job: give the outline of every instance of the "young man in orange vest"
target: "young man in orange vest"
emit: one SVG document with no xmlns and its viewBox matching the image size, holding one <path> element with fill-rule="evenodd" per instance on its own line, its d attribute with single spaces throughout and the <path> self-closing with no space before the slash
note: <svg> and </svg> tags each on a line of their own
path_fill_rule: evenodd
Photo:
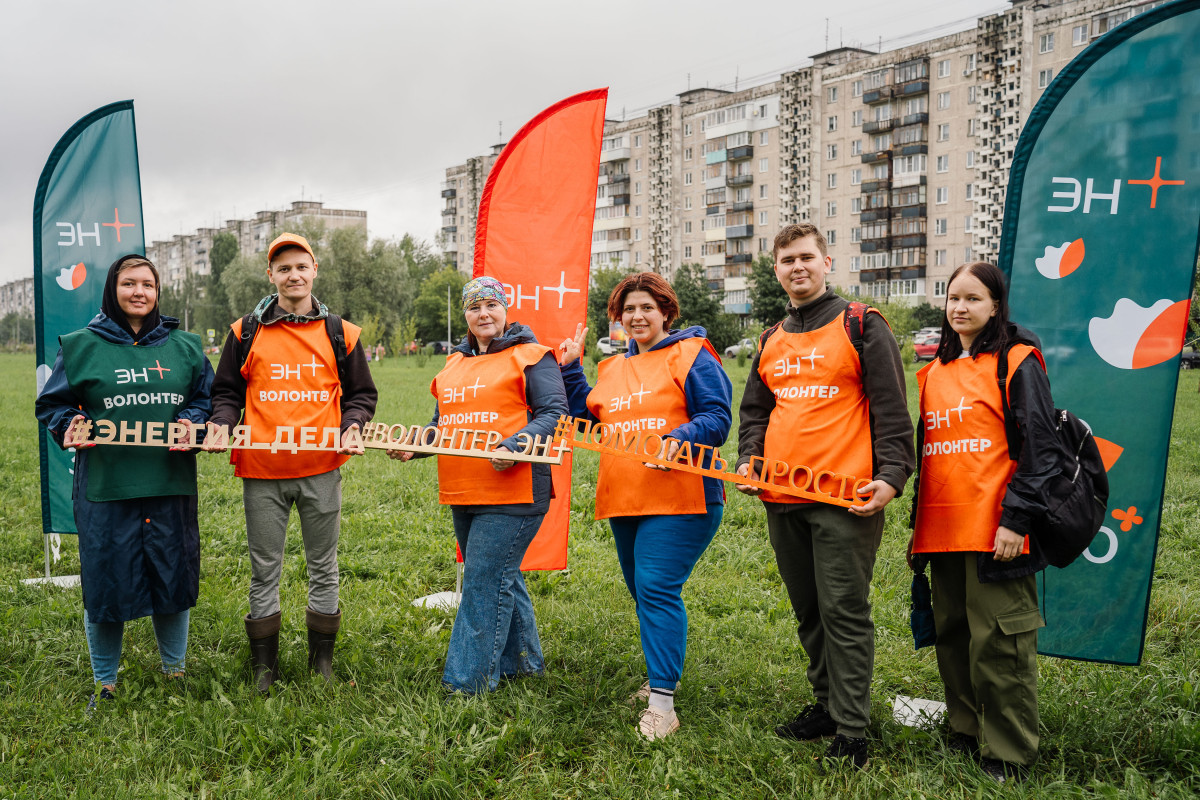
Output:
<svg viewBox="0 0 1200 800">
<path fill-rule="evenodd" d="M 372 418 L 378 397 L 359 336 L 360 329 L 333 316 L 311 293 L 318 266 L 310 244 L 301 236 L 285 233 L 272 241 L 267 254 L 267 276 L 278 292 L 263 299 L 251 314 L 231 325 L 213 385 L 213 411 L 204 450 L 220 453 L 228 447 L 228 438 L 219 435 L 219 426 L 250 425 L 253 443 L 274 443 L 278 425 L 293 428 L 296 443 L 318 444 L 339 430 L 338 451 L 234 449 L 230 459 L 242 480 L 251 570 L 250 611 L 245 620 L 257 688 L 266 694 L 278 674 L 278 640 L 281 621 L 279 590 L 287 524 L 293 504 L 299 513 L 309 579 L 307 621 L 310 668 L 331 681 L 333 649 L 341 619 L 338 592 L 337 542 L 340 530 L 341 494 L 340 466 L 352 455 L 364 452 L 360 442 L 341 444 L 347 433 L 357 432 Z"/>
<path fill-rule="evenodd" d="M 882 315 L 862 304 L 850 304 L 825 285 L 832 264 L 824 237 L 815 226 L 806 223 L 785 227 L 774 240 L 775 274 L 789 298 L 786 319 L 762 334 L 740 407 L 737 474 L 760 474 L 764 458 L 869 480 L 850 509 L 741 485 L 739 491 L 763 498 L 771 543 L 799 625 L 798 634 L 810 661 L 807 672 L 816 701 L 790 722 L 776 727 L 777 735 L 805 741 L 835 736 L 824 757 L 848 760 L 859 768 L 865 767 L 875 638 L 868 595 L 887 503 L 901 491 L 915 466 L 913 428 L 907 409 L 903 366 L 896 341 Z"/>
</svg>

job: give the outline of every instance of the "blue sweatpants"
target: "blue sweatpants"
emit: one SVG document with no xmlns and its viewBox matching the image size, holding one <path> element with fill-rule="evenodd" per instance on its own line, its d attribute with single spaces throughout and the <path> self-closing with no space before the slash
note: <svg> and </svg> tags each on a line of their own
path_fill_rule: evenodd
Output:
<svg viewBox="0 0 1200 800">
<path fill-rule="evenodd" d="M 687 640 L 687 615 L 681 595 L 683 586 L 700 557 L 713 539 L 723 515 L 723 504 L 708 504 L 706 514 L 615 517 L 610 519 L 618 558 L 627 587 L 635 601 L 650 688 L 674 690 L 682 675 Z"/>
</svg>

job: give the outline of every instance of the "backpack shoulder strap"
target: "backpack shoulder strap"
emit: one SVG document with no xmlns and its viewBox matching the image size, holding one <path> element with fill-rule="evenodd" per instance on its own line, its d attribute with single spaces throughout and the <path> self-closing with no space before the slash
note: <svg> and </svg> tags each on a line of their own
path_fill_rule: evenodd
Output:
<svg viewBox="0 0 1200 800">
<path fill-rule="evenodd" d="M 346 381 L 346 373 L 348 357 L 348 352 L 343 321 L 340 316 L 330 313 L 325 317 L 325 329 L 334 351 L 340 385 L 344 385 Z"/>
<path fill-rule="evenodd" d="M 863 351 L 863 338 L 864 318 L 867 313 L 874 310 L 866 304 L 858 301 L 850 301 L 843 315 L 846 334 L 857 353 L 861 358 Z"/>
<path fill-rule="evenodd" d="M 244 365 L 250 353 L 251 349 L 259 324 L 257 319 L 252 313 L 244 316 L 241 320 L 241 333 L 239 339 L 239 367 Z"/>
<path fill-rule="evenodd" d="M 758 340 L 757 347 L 757 352 L 761 353 L 769 337 L 781 326 L 783 321 L 781 320 L 763 331 Z"/>
<path fill-rule="evenodd" d="M 1008 380 L 1009 376 L 1008 363 L 1009 347 L 1004 347 L 998 352 L 997 369 L 997 383 L 1000 391 L 1004 423 L 1010 459 L 1017 460 L 1020 454 L 1021 446 L 1021 434 L 1011 411 L 1008 392 Z"/>
</svg>

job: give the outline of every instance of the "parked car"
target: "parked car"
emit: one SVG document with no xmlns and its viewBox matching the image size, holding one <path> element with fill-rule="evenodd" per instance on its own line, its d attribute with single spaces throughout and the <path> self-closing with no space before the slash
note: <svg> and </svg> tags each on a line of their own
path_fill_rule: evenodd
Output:
<svg viewBox="0 0 1200 800">
<path fill-rule="evenodd" d="M 912 333 L 912 341 L 914 345 L 924 343 L 931 337 L 940 334 L 940 327 L 925 327 Z"/>
<path fill-rule="evenodd" d="M 604 337 L 597 340 L 597 348 L 602 355 L 608 356 L 616 354 L 621 351 L 621 342 L 615 341 L 608 337 Z"/>
<path fill-rule="evenodd" d="M 1185 351 L 1181 353 L 1180 369 L 1195 369 L 1200 368 L 1200 353 L 1194 349 L 1190 352 Z"/>
<path fill-rule="evenodd" d="M 724 352 L 724 356 L 732 358 L 737 357 L 740 353 L 745 352 L 747 356 L 752 355 L 755 349 L 756 344 L 754 339 L 747 338 L 740 340 L 737 344 L 727 347 Z"/>
<path fill-rule="evenodd" d="M 450 341 L 435 341 L 430 343 L 432 347 L 433 354 L 438 355 L 448 355 L 453 346 Z"/>
<path fill-rule="evenodd" d="M 913 360 L 917 363 L 924 361 L 932 361 L 936 356 L 941 337 L 939 331 L 920 343 L 914 343 L 914 353 Z"/>
</svg>

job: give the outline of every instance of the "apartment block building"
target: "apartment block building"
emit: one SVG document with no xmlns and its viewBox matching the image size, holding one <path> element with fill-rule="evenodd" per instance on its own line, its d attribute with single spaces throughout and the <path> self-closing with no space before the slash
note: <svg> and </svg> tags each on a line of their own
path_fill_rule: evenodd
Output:
<svg viewBox="0 0 1200 800">
<path fill-rule="evenodd" d="M 470 158 L 463 164 L 457 165 L 446 170 L 446 179 L 441 185 L 441 196 L 443 200 L 442 223 L 439 239 L 439 246 L 455 265 L 459 271 L 469 275 L 473 268 L 475 233 L 479 206 L 488 175 L 503 149 L 505 142 L 493 146 L 490 154 Z"/>
<path fill-rule="evenodd" d="M 12 313 L 22 316 L 34 317 L 34 284 L 32 276 L 11 281 L 0 286 L 0 319 Z"/>
<path fill-rule="evenodd" d="M 834 263 L 829 282 L 851 294 L 906 303 L 942 303 L 949 274 L 963 262 L 997 258 L 1009 169 L 1023 123 L 1051 81 L 1086 45 L 1119 24 L 1165 0 L 1011 0 L 1009 9 L 980 18 L 973 29 L 882 52 L 843 47 L 814 55 L 810 66 L 788 71 L 769 83 L 737 91 L 693 89 L 635 119 L 605 122 L 591 254 L 591 265 L 654 270 L 671 277 L 681 264 L 702 263 L 711 287 L 722 294 L 729 313 L 749 313 L 745 278 L 756 255 L 771 252 L 774 233 L 785 224 L 807 221 L 824 231 Z M 471 246 L 477 205 L 459 198 L 454 215 L 459 238 L 452 247 Z M 446 171 L 448 184 L 470 166 L 474 160 Z"/>
<path fill-rule="evenodd" d="M 329 229 L 352 227 L 367 228 L 367 212 L 361 210 L 327 209 L 322 202 L 303 200 L 292 202 L 289 207 L 278 210 L 259 211 L 252 218 L 227 220 L 221 228 L 201 228 L 190 234 L 177 234 L 169 240 L 152 242 L 146 249 L 146 255 L 158 268 L 164 284 L 178 289 L 188 274 L 199 276 L 208 275 L 211 270 L 209 257 L 214 237 L 221 233 L 229 233 L 237 238 L 240 252 L 245 255 L 264 252 L 277 231 L 295 227 L 299 223 L 320 221 Z"/>
</svg>

